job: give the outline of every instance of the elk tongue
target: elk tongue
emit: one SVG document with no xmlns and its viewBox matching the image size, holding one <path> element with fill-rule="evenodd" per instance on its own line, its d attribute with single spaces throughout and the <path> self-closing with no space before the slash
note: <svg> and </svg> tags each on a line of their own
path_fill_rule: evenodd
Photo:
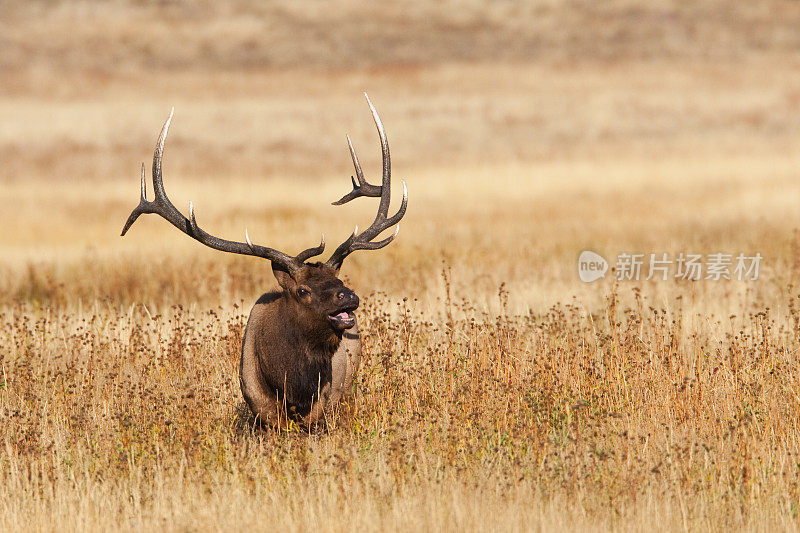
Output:
<svg viewBox="0 0 800 533">
<path fill-rule="evenodd" d="M 329 317 L 335 328 L 346 329 L 352 327 L 355 323 L 355 317 L 351 310 L 345 310 L 329 315 Z"/>
</svg>

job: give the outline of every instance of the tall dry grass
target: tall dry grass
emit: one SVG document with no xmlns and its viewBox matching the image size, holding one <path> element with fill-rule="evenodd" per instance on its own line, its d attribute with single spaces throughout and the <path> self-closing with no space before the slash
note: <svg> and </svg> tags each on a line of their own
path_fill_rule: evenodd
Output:
<svg viewBox="0 0 800 533">
<path fill-rule="evenodd" d="M 436 314 L 415 310 L 413 300 L 396 301 L 379 294 L 369 295 L 359 314 L 364 334 L 365 359 L 350 402 L 324 431 L 252 432 L 238 391 L 236 367 L 246 310 L 237 305 L 210 309 L 174 307 L 156 315 L 142 304 L 124 308 L 98 302 L 91 308 L 61 312 L 24 303 L 5 306 L 1 316 L 3 436 L 1 501 L 7 528 L 161 528 L 171 530 L 258 526 L 268 523 L 292 529 L 465 528 L 469 529 L 592 528 L 652 529 L 740 527 L 793 527 L 798 483 L 797 409 L 798 293 L 787 293 L 787 315 L 758 307 L 742 309 L 739 317 L 711 317 L 655 305 L 634 289 L 632 307 L 623 306 L 614 287 L 604 306 L 589 313 L 573 304 L 518 316 L 487 314 L 468 299 L 453 298 L 446 266 L 442 274 L 449 297 Z"/>
</svg>

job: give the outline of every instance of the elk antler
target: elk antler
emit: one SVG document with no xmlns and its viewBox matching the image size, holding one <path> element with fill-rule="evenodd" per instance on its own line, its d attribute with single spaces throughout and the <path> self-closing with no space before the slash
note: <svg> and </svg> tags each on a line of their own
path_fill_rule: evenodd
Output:
<svg viewBox="0 0 800 533">
<path fill-rule="evenodd" d="M 357 226 L 351 236 L 336 249 L 326 264 L 338 270 L 341 266 L 344 259 L 352 252 L 356 250 L 375 250 L 386 246 L 395 238 L 399 230 L 399 223 L 394 234 L 380 241 L 375 242 L 371 241 L 384 231 L 401 220 L 405 213 L 407 205 L 407 186 L 403 180 L 403 196 L 401 205 L 396 213 L 392 216 L 388 217 L 391 190 L 391 168 L 389 147 L 385 131 L 379 116 L 368 96 L 364 93 L 371 111 L 380 139 L 382 154 L 382 182 L 380 186 L 369 184 L 366 180 L 351 142 L 348 135 L 348 143 L 358 182 L 352 177 L 353 190 L 332 205 L 342 205 L 355 198 L 363 196 L 380 198 L 377 214 L 372 224 L 359 235 Z"/>
<path fill-rule="evenodd" d="M 163 184 L 161 166 L 165 140 L 174 112 L 173 108 L 161 131 L 154 151 L 152 171 L 153 186 L 156 198 L 152 201 L 148 201 L 146 195 L 146 177 L 144 163 L 141 170 L 141 196 L 139 205 L 132 211 L 123 228 L 121 235 L 125 235 L 128 230 L 141 214 L 153 213 L 159 215 L 187 235 L 207 246 L 221 251 L 260 257 L 270 260 L 274 265 L 292 274 L 302 267 L 304 262 L 311 257 L 319 255 L 324 251 L 325 245 L 324 234 L 320 245 L 310 248 L 293 257 L 277 250 L 263 246 L 252 244 L 245 228 L 246 243 L 221 239 L 206 232 L 199 227 L 196 222 L 192 203 L 190 202 L 190 219 L 183 216 L 167 197 Z"/>
</svg>

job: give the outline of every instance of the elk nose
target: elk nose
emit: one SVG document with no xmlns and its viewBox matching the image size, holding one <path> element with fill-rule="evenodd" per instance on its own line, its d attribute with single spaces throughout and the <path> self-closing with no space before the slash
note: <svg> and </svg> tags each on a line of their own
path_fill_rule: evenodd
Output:
<svg viewBox="0 0 800 533">
<path fill-rule="evenodd" d="M 351 305 L 357 307 L 359 304 L 359 299 L 357 295 L 351 289 L 343 288 L 337 292 L 337 299 L 344 304 Z"/>
</svg>

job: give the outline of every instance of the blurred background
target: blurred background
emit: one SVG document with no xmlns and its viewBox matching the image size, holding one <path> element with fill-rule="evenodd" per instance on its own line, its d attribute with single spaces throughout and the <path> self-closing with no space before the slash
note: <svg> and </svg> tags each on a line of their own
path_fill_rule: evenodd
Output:
<svg viewBox="0 0 800 533">
<path fill-rule="evenodd" d="M 267 264 L 208 251 L 153 215 L 142 217 L 125 238 L 118 237 L 123 223 L 138 199 L 140 163 L 149 166 L 156 137 L 172 106 L 176 110 L 164 160 L 167 193 L 185 214 L 192 199 L 201 226 L 220 237 L 243 240 L 245 225 L 254 241 L 296 254 L 326 234 L 329 250 L 374 216 L 375 201 L 364 198 L 338 208 L 329 203 L 349 190 L 352 168 L 344 135 L 349 132 L 370 180 L 379 179 L 379 142 L 362 92 L 367 91 L 381 114 L 391 145 L 396 202 L 402 178 L 409 184 L 409 209 L 396 242 L 382 252 L 361 252 L 348 259 L 343 272 L 357 290 L 437 301 L 447 276 L 458 294 L 492 309 L 502 283 L 515 310 L 540 309 L 577 295 L 587 306 L 600 303 L 612 280 L 586 285 L 578 279 L 575 263 L 581 250 L 592 249 L 612 260 L 620 252 L 762 253 L 762 280 L 748 285 L 641 283 L 657 297 L 717 295 L 717 307 L 745 298 L 767 300 L 797 272 L 794 236 L 800 204 L 800 6 L 794 1 L 672 1 L 656 0 L 491 2 L 459 1 L 411 2 L 119 1 L 0 1 L 0 241 L 1 297 L 66 306 L 99 298 L 119 303 L 224 305 L 241 298 L 250 301 L 274 283 Z"/>
</svg>

